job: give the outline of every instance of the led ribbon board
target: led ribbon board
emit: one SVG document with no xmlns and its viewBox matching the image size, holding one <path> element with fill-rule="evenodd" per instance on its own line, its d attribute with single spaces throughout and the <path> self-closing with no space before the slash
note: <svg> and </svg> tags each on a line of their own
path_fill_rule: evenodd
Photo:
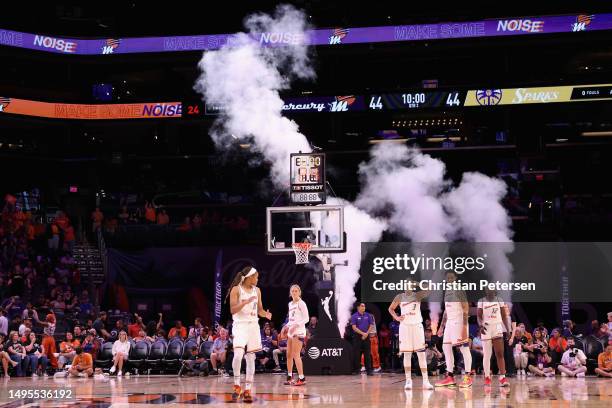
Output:
<svg viewBox="0 0 612 408">
<path fill-rule="evenodd" d="M 280 46 L 288 44 L 301 43 L 318 46 L 340 46 L 346 44 L 359 44 L 432 40 L 459 38 L 470 38 L 581 32 L 612 29 L 612 14 L 575 14 L 532 17 L 517 17 L 490 19 L 477 21 L 369 27 L 338 27 L 310 30 L 303 35 L 290 32 L 264 32 L 253 37 L 263 46 Z M 65 38 L 0 29 L 0 45 L 68 55 L 106 55 L 160 52 L 201 51 L 218 49 L 234 40 L 234 34 L 215 34 L 209 35 L 121 38 L 85 39 Z"/>
</svg>

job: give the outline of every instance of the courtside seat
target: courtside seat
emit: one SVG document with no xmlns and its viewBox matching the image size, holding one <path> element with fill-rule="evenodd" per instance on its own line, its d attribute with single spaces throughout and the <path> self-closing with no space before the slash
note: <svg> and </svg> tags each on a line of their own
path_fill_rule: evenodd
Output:
<svg viewBox="0 0 612 408">
<path fill-rule="evenodd" d="M 210 360 L 211 352 L 212 354 L 213 342 L 211 341 L 206 341 L 200 344 L 200 353 L 208 360 Z"/>
<path fill-rule="evenodd" d="M 165 357 L 167 350 L 168 344 L 162 340 L 158 340 L 150 346 L 150 350 L 147 358 L 145 361 L 146 365 L 149 370 L 162 370 L 162 362 Z"/>
<path fill-rule="evenodd" d="M 182 355 L 181 360 L 186 360 L 189 356 L 191 353 L 191 349 L 194 347 L 198 348 L 197 340 L 194 338 L 190 338 L 185 341 Z"/>
<path fill-rule="evenodd" d="M 587 366 L 588 372 L 593 372 L 596 367 L 597 367 L 598 361 L 597 361 L 599 354 L 603 352 L 604 348 L 602 342 L 594 336 L 590 335 L 584 339 L 584 348 L 583 350 L 587 358 Z"/>
<path fill-rule="evenodd" d="M 113 361 L 113 356 L 112 352 L 113 342 L 104 342 L 100 348 L 98 352 L 97 357 L 95 361 L 95 366 L 102 368 L 108 368 L 112 365 Z"/>
<path fill-rule="evenodd" d="M 183 340 L 179 338 L 175 338 L 169 342 L 166 354 L 163 360 L 163 367 L 170 369 L 179 369 L 182 358 L 183 358 L 184 346 Z"/>
<path fill-rule="evenodd" d="M 138 370 L 144 368 L 147 359 L 149 355 L 150 345 L 147 341 L 137 341 L 133 347 L 131 347 L 128 359 L 129 365 L 134 368 Z"/>
</svg>

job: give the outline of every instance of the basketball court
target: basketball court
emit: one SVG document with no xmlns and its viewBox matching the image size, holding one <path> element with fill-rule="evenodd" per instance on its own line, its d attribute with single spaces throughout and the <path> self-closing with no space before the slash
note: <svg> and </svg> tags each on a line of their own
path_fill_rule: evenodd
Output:
<svg viewBox="0 0 612 408">
<path fill-rule="evenodd" d="M 612 401 L 612 388 L 607 380 L 590 377 L 585 379 L 558 378 L 554 379 L 534 378 L 522 379 L 512 378 L 510 387 L 502 388 L 495 386 L 485 388 L 479 375 L 470 389 L 452 388 L 437 389 L 430 391 L 420 389 L 420 378 L 413 381 L 414 389 L 404 391 L 404 374 L 384 374 L 368 377 L 364 375 L 348 376 L 310 376 L 306 386 L 298 387 L 283 386 L 284 376 L 278 375 L 258 374 L 255 378 L 255 405 L 283 407 L 329 406 L 338 405 L 349 407 L 378 406 L 453 407 L 543 406 L 550 407 L 580 406 L 585 407 L 608 407 Z M 12 379 L 4 383 L 0 392 L 2 401 L 7 401 L 10 390 L 25 389 L 72 389 L 76 398 L 65 402 L 30 402 L 26 400 L 1 403 L 0 407 L 57 407 L 62 406 L 85 407 L 106 407 L 159 405 L 170 406 L 189 406 L 198 405 L 221 406 L 232 403 L 230 392 L 232 379 L 223 377 L 191 378 L 179 378 L 175 376 L 134 376 L 130 378 L 113 378 L 108 380 L 75 379 L 53 380 Z"/>
</svg>

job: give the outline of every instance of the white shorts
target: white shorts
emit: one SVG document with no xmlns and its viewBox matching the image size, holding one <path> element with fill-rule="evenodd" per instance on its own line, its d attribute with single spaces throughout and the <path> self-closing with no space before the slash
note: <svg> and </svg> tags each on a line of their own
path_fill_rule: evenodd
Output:
<svg viewBox="0 0 612 408">
<path fill-rule="evenodd" d="M 499 323 L 492 323 L 494 324 L 489 324 L 485 326 L 487 330 L 483 333 L 481 333 L 481 339 L 484 340 L 490 340 L 503 337 L 503 324 Z"/>
<path fill-rule="evenodd" d="M 291 338 L 297 337 L 299 340 L 303 341 L 306 336 L 306 330 L 304 325 L 297 325 L 299 326 L 291 327 L 289 328 L 287 335 Z"/>
<path fill-rule="evenodd" d="M 445 326 L 443 337 L 443 344 L 451 344 L 454 346 L 465 344 L 467 344 L 469 340 L 469 335 L 468 326 L 467 322 L 459 321 L 452 321 L 448 320 Z M 463 332 L 464 328 L 468 334 L 468 337 L 462 338 Z"/>
<path fill-rule="evenodd" d="M 400 343 L 399 350 L 401 352 L 415 352 L 422 351 L 426 349 L 423 324 L 422 323 L 414 324 L 408 324 L 400 323 L 399 328 L 399 339 Z"/>
<path fill-rule="evenodd" d="M 261 334 L 259 325 L 257 321 L 247 322 L 243 322 L 235 321 L 232 326 L 233 342 L 233 348 L 243 348 L 247 352 L 257 352 L 262 350 Z"/>
</svg>

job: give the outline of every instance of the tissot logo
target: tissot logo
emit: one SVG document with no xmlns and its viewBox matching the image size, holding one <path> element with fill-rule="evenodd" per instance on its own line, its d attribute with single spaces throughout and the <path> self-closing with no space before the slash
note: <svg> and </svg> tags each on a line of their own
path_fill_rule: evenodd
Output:
<svg viewBox="0 0 612 408">
<path fill-rule="evenodd" d="M 320 349 L 314 346 L 308 349 L 308 355 L 311 359 L 315 360 L 321 357 L 341 357 L 343 352 L 343 348 L 324 348 Z"/>
</svg>

